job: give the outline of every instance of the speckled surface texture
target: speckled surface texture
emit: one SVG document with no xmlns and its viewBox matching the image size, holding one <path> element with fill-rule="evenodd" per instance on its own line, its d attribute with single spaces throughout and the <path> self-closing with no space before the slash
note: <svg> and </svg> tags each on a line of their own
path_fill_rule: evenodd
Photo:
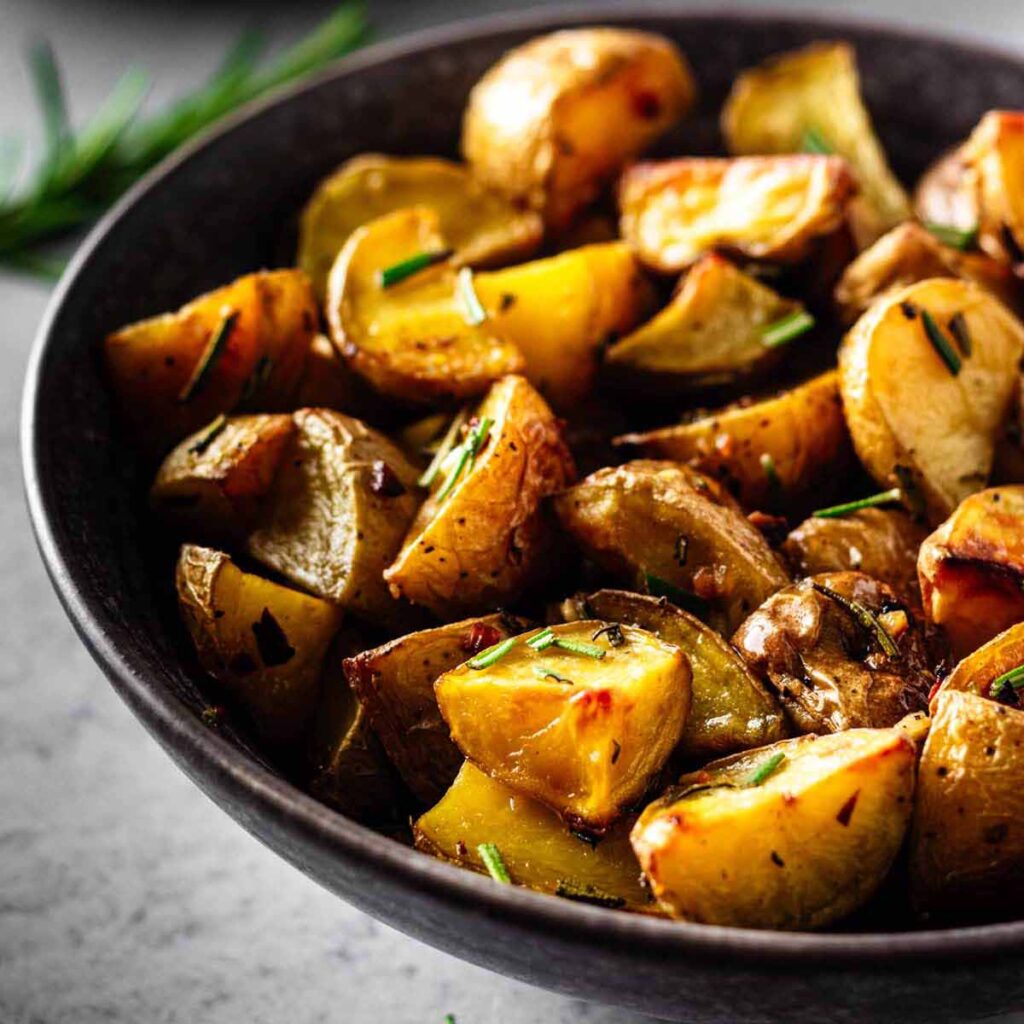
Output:
<svg viewBox="0 0 1024 1024">
<path fill-rule="evenodd" d="M 38 562 L 22 506 L 16 440 L 18 391 L 28 345 L 46 299 L 46 289 L 34 283 L 0 275 L 0 359 L 0 467 L 8 484 L 0 490 L 0 561 L 5 585 L 0 592 L 0 1003 L 0 1024 L 122 1022 L 438 1022 L 451 1011 L 461 1024 L 643 1021 L 628 1012 L 591 1006 L 536 990 L 459 962 L 391 931 L 333 897 L 251 838 L 178 771 L 114 695 L 67 624 Z M 160 96 L 170 95 L 210 67 L 241 21 L 254 19 L 279 38 L 288 38 L 316 19 L 324 4 L 276 9 L 267 4 L 180 6 L 0 0 L 0 130 L 34 131 L 19 59 L 22 42 L 35 31 L 50 33 L 67 62 L 74 106 L 81 113 L 91 110 L 122 64 L 137 59 L 157 72 Z M 1017 0 L 979 0 L 966 13 L 963 3 L 875 1 L 857 10 L 1024 46 L 1024 11 Z M 371 4 L 382 35 L 508 4 L 451 2 Z M 154 260 L 154 269 L 174 288 L 175 268 Z M 757 1005 L 757 992 L 737 993 L 736 1007 Z M 893 1006 L 892 1020 L 904 1019 L 906 1007 Z M 1021 1024 L 1024 1014 L 1001 1018 Z M 909 79 L 907 89 L 928 86 Z"/>
</svg>

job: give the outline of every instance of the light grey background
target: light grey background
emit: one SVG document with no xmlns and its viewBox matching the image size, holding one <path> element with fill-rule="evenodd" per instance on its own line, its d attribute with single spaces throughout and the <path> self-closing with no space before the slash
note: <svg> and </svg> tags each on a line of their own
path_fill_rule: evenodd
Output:
<svg viewBox="0 0 1024 1024">
<path fill-rule="evenodd" d="M 460 1024 L 638 1023 L 641 1018 L 551 995 L 470 967 L 394 933 L 331 897 L 247 836 L 176 770 L 116 698 L 68 626 L 40 566 L 23 510 L 17 432 L 21 380 L 28 347 L 49 295 L 46 285 L 0 272 L 0 697 L 0 1024 L 207 1022 L 242 1024 L 323 1022 L 437 1024 L 451 1011 Z M 0 0 L 0 133 L 39 138 L 22 58 L 25 42 L 38 33 L 52 38 L 66 71 L 73 108 L 80 117 L 92 111 L 125 65 L 139 61 L 155 76 L 154 101 L 170 97 L 207 74 L 242 24 L 255 22 L 280 42 L 295 37 L 331 7 L 324 3 L 184 3 L 83 0 Z M 857 5 L 806 0 L 788 5 L 795 10 L 842 9 L 1024 47 L 1023 0 L 861 0 Z M 379 37 L 514 5 L 506 0 L 439 0 L 369 3 Z"/>
</svg>

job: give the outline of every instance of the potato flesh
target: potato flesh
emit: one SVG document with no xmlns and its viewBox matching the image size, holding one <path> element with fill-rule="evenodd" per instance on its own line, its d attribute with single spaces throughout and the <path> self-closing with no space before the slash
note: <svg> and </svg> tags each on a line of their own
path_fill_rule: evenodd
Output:
<svg viewBox="0 0 1024 1024">
<path fill-rule="evenodd" d="M 634 849 L 661 905 L 675 917 L 708 924 L 793 930 L 819 928 L 844 917 L 869 899 L 890 869 L 905 834 L 914 794 L 915 744 L 900 729 L 859 729 L 824 737 L 800 737 L 721 761 L 680 780 L 677 798 L 671 793 L 644 810 L 631 835 Z M 785 755 L 777 769 L 756 786 L 748 781 L 778 753 Z"/>
<path fill-rule="evenodd" d="M 840 347 L 840 388 L 851 436 L 862 463 L 882 487 L 906 486 L 896 467 L 912 478 L 916 499 L 922 502 L 932 524 L 940 523 L 964 497 L 985 485 L 991 470 L 997 437 L 1012 405 L 1017 384 L 1018 363 L 1024 350 L 1024 328 L 1005 308 L 977 285 L 961 281 L 932 279 L 909 286 L 877 302 L 856 324 Z M 926 310 L 945 333 L 950 346 L 957 349 L 947 325 L 956 314 L 963 316 L 972 342 L 972 355 L 963 357 L 959 373 L 954 375 L 930 342 L 919 311 Z"/>
<path fill-rule="evenodd" d="M 416 404 L 479 395 L 501 376 L 521 370 L 525 361 L 516 346 L 499 338 L 489 323 L 473 324 L 456 289 L 456 270 L 448 261 L 423 270 L 385 289 L 380 278 L 381 271 L 419 254 L 445 250 L 449 244 L 441 232 L 438 214 L 425 206 L 390 213 L 356 230 L 339 254 L 330 274 L 327 314 L 333 340 L 350 366 L 384 395 Z"/>
<path fill-rule="evenodd" d="M 477 848 L 484 843 L 496 843 L 514 884 L 554 894 L 560 889 L 637 912 L 658 913 L 656 906 L 641 884 L 639 865 L 629 843 L 629 830 L 636 818 L 626 817 L 596 844 L 572 834 L 564 822 L 546 806 L 486 775 L 470 762 L 465 762 L 452 786 L 439 802 L 414 823 L 414 841 L 418 850 L 481 873 L 487 873 Z"/>
<path fill-rule="evenodd" d="M 1024 749 L 1024 713 L 967 692 L 940 692 L 933 705 L 931 730 L 922 755 L 910 850 L 911 894 L 917 908 L 934 913 L 995 913 L 1010 918 L 1024 909 L 1024 894 L 1019 883 L 1024 866 L 1024 771 L 1021 760 Z"/>
<path fill-rule="evenodd" d="M 633 245 L 642 261 L 661 272 L 679 272 L 705 253 L 719 248 L 753 258 L 788 263 L 800 261 L 808 255 L 814 241 L 841 228 L 852 184 L 844 163 L 835 157 L 802 155 L 777 157 L 689 158 L 634 166 L 625 172 L 619 185 L 622 236 Z"/>
<path fill-rule="evenodd" d="M 539 243 L 544 228 L 537 213 L 518 209 L 502 197 L 483 188 L 464 166 L 442 159 L 421 157 L 405 158 L 366 153 L 347 161 L 320 183 L 304 209 L 301 219 L 297 263 L 308 275 L 320 300 L 326 296 L 328 275 L 338 253 L 355 230 L 375 218 L 409 207 L 428 206 L 438 213 L 441 230 L 454 249 L 456 263 L 475 266 L 492 265 L 526 255 Z"/>
<path fill-rule="evenodd" d="M 472 467 L 467 467 L 444 498 L 438 496 L 447 481 L 447 472 L 438 475 L 432 496 L 423 504 L 410 527 L 400 552 L 384 574 L 392 593 L 447 618 L 493 610 L 510 602 L 554 568 L 550 558 L 554 526 L 542 500 L 567 485 L 574 475 L 572 460 L 562 439 L 559 424 L 539 394 L 522 377 L 510 376 L 495 385 L 476 411 L 476 420 L 492 419 L 492 428 Z"/>
<path fill-rule="evenodd" d="M 606 633 L 592 639 L 607 623 L 595 619 L 550 627 L 559 641 L 591 643 L 605 652 L 600 659 L 555 645 L 536 652 L 527 643 L 536 633 L 527 634 L 492 666 L 477 670 L 467 663 L 441 676 L 434 685 L 438 703 L 455 742 L 463 754 L 491 776 L 544 803 L 572 824 L 601 832 L 643 793 L 681 738 L 691 700 L 691 669 L 680 649 L 629 625 L 620 628 L 624 643 L 615 647 Z M 556 675 L 544 678 L 542 670 Z"/>
</svg>

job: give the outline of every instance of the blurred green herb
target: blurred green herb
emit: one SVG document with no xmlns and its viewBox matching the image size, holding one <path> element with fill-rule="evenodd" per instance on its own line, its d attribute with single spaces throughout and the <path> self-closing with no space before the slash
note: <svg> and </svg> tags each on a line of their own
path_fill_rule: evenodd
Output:
<svg viewBox="0 0 1024 1024">
<path fill-rule="evenodd" d="M 360 45 L 366 35 L 366 15 L 362 0 L 348 0 L 307 36 L 271 62 L 262 61 L 266 41 L 257 32 L 247 31 L 236 42 L 209 80 L 162 111 L 143 119 L 138 115 L 149 86 L 149 76 L 137 66 L 126 71 L 97 112 L 78 131 L 71 127 L 59 65 L 48 41 L 37 42 L 29 52 L 29 68 L 44 122 L 45 149 L 41 161 L 19 188 L 18 181 L 24 148 L 17 140 L 0 139 L 0 263 L 40 276 L 53 277 L 61 270 L 61 262 L 38 251 L 40 245 L 84 228 L 157 162 L 222 116 L 267 91 L 315 71 Z"/>
</svg>

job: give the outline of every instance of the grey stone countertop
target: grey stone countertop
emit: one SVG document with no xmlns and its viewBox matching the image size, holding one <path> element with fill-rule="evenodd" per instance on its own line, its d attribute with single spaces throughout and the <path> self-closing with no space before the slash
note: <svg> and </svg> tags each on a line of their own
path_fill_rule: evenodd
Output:
<svg viewBox="0 0 1024 1024">
<path fill-rule="evenodd" d="M 17 435 L 21 380 L 29 346 L 50 290 L 32 279 L 0 272 L 0 480 L 0 724 L 0 1024 L 94 1024 L 314 1022 L 440 1024 L 449 1011 L 462 1024 L 641 1021 L 637 1016 L 545 993 L 454 960 L 393 932 L 332 897 L 248 836 L 179 773 L 115 696 L 69 627 L 41 567 L 23 508 Z M 0 131 L 38 140 L 38 117 L 31 101 L 22 58 L 25 44 L 38 33 L 51 37 L 65 67 L 73 108 L 81 117 L 94 109 L 123 66 L 136 61 L 153 72 L 155 103 L 205 76 L 242 25 L 256 23 L 277 41 L 293 38 L 330 9 L 326 3 L 213 2 L 198 4 L 113 0 L 0 0 Z M 861 0 L 856 12 L 1024 46 L 1024 9 L 1018 0 Z M 405 3 L 369 3 L 379 37 L 513 5 L 509 0 L 433 0 Z M 819 10 L 828 3 L 790 3 L 795 10 Z"/>
</svg>

